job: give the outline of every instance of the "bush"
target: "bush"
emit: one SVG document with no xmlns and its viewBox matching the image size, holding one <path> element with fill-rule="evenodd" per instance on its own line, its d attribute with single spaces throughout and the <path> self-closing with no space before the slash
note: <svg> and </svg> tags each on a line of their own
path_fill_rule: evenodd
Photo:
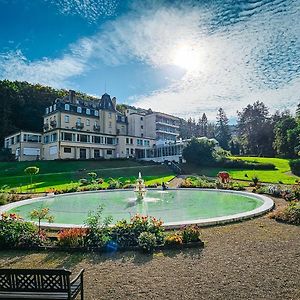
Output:
<svg viewBox="0 0 300 300">
<path fill-rule="evenodd" d="M 297 159 L 289 161 L 289 163 L 292 173 L 298 176 L 300 176 L 300 159 Z"/>
<path fill-rule="evenodd" d="M 14 214 L 5 214 L 5 213 L 1 215 L 2 219 L 0 221 L 0 248 L 17 248 L 28 247 L 28 248 L 36 246 L 42 246 L 46 242 L 46 238 L 43 232 L 39 232 L 37 226 L 29 222 L 23 221 L 18 215 Z"/>
<path fill-rule="evenodd" d="M 83 186 L 90 184 L 89 183 L 89 181 L 87 179 L 83 178 L 79 180 L 79 183 Z"/>
<path fill-rule="evenodd" d="M 86 234 L 87 230 L 82 228 L 69 228 L 71 229 L 67 229 L 61 230 L 58 234 L 58 245 L 62 247 L 83 247 L 84 245 L 84 238 Z"/>
<path fill-rule="evenodd" d="M 181 232 L 183 244 L 184 243 L 196 242 L 200 240 L 200 231 L 198 226 L 196 225 L 189 225 L 191 226 L 186 226 L 182 228 Z"/>
<path fill-rule="evenodd" d="M 139 235 L 138 240 L 138 244 L 141 249 L 146 252 L 152 252 L 154 248 L 157 244 L 156 240 L 156 236 L 152 233 L 148 232 L 143 232 Z"/>
<path fill-rule="evenodd" d="M 224 158 L 218 162 L 218 165 L 229 169 L 239 169 L 258 170 L 275 170 L 276 168 L 274 164 L 270 163 L 260 163 L 250 162 L 239 159 L 230 159 Z"/>
<path fill-rule="evenodd" d="M 103 219 L 102 218 L 103 207 L 99 206 L 95 212 L 89 212 L 88 218 L 85 222 L 85 224 L 88 228 L 86 234 L 85 240 L 85 244 L 89 247 L 104 247 L 110 240 L 110 231 L 109 224 L 111 223 L 112 219 L 111 217 L 107 217 Z"/>
<path fill-rule="evenodd" d="M 172 232 L 165 236 L 165 237 L 164 241 L 166 245 L 179 245 L 183 243 L 183 239 L 181 234 L 178 232 Z"/>
<path fill-rule="evenodd" d="M 286 222 L 287 223 L 296 225 L 300 225 L 300 202 L 296 201 L 292 201 L 288 206 L 282 209 L 276 211 L 271 214 L 270 217 L 278 221 Z"/>
<path fill-rule="evenodd" d="M 128 247 L 137 246 L 139 245 L 139 237 L 142 232 L 147 232 L 152 234 L 155 236 L 157 245 L 162 244 L 164 239 L 164 230 L 162 226 L 162 221 L 156 219 L 156 218 L 145 216 L 137 215 L 131 218 L 130 223 L 125 220 L 118 221 L 111 229 L 111 237 L 112 241 L 116 243 L 120 247 L 124 248 Z"/>
</svg>

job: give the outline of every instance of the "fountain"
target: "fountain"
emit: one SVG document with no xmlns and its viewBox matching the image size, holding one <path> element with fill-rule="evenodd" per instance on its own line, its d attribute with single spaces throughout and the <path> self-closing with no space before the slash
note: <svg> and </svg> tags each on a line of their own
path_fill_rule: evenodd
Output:
<svg viewBox="0 0 300 300">
<path fill-rule="evenodd" d="M 144 181 L 141 176 L 141 172 L 139 172 L 138 179 L 137 178 L 135 187 L 134 192 L 136 195 L 136 200 L 138 201 L 143 200 L 146 194 L 146 191 Z"/>
</svg>

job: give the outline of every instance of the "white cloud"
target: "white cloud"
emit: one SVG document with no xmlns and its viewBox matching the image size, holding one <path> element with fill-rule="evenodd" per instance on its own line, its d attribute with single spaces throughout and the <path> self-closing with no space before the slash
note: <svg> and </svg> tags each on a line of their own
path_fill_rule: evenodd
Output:
<svg viewBox="0 0 300 300">
<path fill-rule="evenodd" d="M 213 118 L 218 107 L 222 106 L 230 117 L 235 115 L 237 110 L 257 100 L 261 100 L 274 110 L 281 107 L 293 107 L 299 100 L 300 81 L 299 76 L 300 64 L 298 58 L 300 54 L 300 27 L 295 25 L 300 16 L 296 1 L 290 0 L 286 1 L 279 0 L 275 2 L 262 0 L 254 5 L 248 3 L 232 8 L 232 1 L 219 3 L 214 6 L 200 6 L 183 4 L 169 5 L 165 2 L 153 1 L 153 6 L 135 4 L 133 10 L 114 20 L 106 22 L 99 33 L 71 45 L 66 54 L 59 58 L 50 60 L 28 61 L 21 52 L 3 54 L 0 58 L 0 71 L 1 77 L 44 83 L 59 87 L 66 84 L 72 77 L 82 75 L 90 68 L 100 67 L 103 62 L 110 66 L 135 63 L 144 63 L 160 72 L 173 62 L 173 52 L 180 46 L 187 45 L 200 55 L 200 66 L 187 73 L 179 80 L 173 80 L 171 85 L 146 95 L 134 95 L 127 100 L 138 106 L 171 113 L 185 117 L 192 115 L 196 117 L 205 112 Z M 68 6 L 83 4 L 86 9 L 91 1 L 60 0 Z"/>
<path fill-rule="evenodd" d="M 66 15 L 78 15 L 83 18 L 87 20 L 88 22 L 93 23 L 97 21 L 101 17 L 106 16 L 110 16 L 114 15 L 116 9 L 119 1 L 113 0 L 45 0 L 46 2 L 50 2 L 51 4 L 56 6 L 60 13 Z"/>
<path fill-rule="evenodd" d="M 88 66 L 87 62 L 92 50 L 88 39 L 81 39 L 78 43 L 70 46 L 69 53 L 64 55 L 60 58 L 50 59 L 45 58 L 41 60 L 33 61 L 29 61 L 20 50 L 8 52 L 9 53 L 0 54 L 0 73 L 2 78 L 13 80 L 28 81 L 34 83 L 38 83 L 48 85 L 55 87 L 64 87 L 68 84 L 68 80 L 73 76 L 80 75 L 87 70 Z"/>
</svg>

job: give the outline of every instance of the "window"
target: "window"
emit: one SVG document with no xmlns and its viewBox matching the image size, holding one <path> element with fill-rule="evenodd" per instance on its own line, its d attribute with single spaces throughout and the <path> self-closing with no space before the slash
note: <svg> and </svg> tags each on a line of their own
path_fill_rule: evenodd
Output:
<svg viewBox="0 0 300 300">
<path fill-rule="evenodd" d="M 89 108 L 86 109 L 86 114 L 89 115 L 91 114 L 89 113 L 91 113 Z"/>
<path fill-rule="evenodd" d="M 90 119 L 86 119 L 86 125 L 89 126 L 90 126 Z"/>
<path fill-rule="evenodd" d="M 131 147 L 130 152 L 132 156 L 134 153 L 134 151 Z"/>
<path fill-rule="evenodd" d="M 20 135 L 17 135 L 16 137 L 16 141 L 17 143 L 20 142 Z"/>
<path fill-rule="evenodd" d="M 52 110 L 52 106 L 49 107 L 49 111 L 51 114 Z"/>
<path fill-rule="evenodd" d="M 143 129 L 143 125 L 141 125 L 141 129 Z"/>
<path fill-rule="evenodd" d="M 44 142 L 46 145 L 49 141 L 49 136 L 47 135 L 45 136 L 44 137 Z"/>
<path fill-rule="evenodd" d="M 81 123 L 81 118 L 77 118 L 77 123 Z"/>
<path fill-rule="evenodd" d="M 95 116 L 99 116 L 99 111 L 97 110 L 95 110 L 94 113 Z"/>
<path fill-rule="evenodd" d="M 56 104 L 53 105 L 53 110 L 56 110 Z"/>
<path fill-rule="evenodd" d="M 126 155 L 129 155 L 129 148 L 126 148 Z"/>
<path fill-rule="evenodd" d="M 106 151 L 107 155 L 112 155 L 112 150 L 108 150 Z"/>
<path fill-rule="evenodd" d="M 81 107 L 77 107 L 77 113 L 82 113 L 82 108 Z"/>
<path fill-rule="evenodd" d="M 100 150 L 98 149 L 94 149 L 94 158 L 99 158 L 100 156 Z"/>
<path fill-rule="evenodd" d="M 113 138 L 109 138 L 108 136 L 107 140 L 107 144 L 111 144 L 112 145 L 114 141 L 114 139 Z"/>
<path fill-rule="evenodd" d="M 93 142 L 99 144 L 100 144 L 101 138 L 100 140 L 100 136 L 93 136 Z"/>
<path fill-rule="evenodd" d="M 110 120 L 109 124 L 109 128 L 112 128 L 112 122 Z"/>
<path fill-rule="evenodd" d="M 57 140 L 57 133 L 54 133 L 50 135 L 50 142 L 56 142 Z"/>
<path fill-rule="evenodd" d="M 50 113 L 49 112 L 49 108 L 47 106 L 46 110 L 46 114 Z"/>
<path fill-rule="evenodd" d="M 133 139 L 131 137 L 130 142 L 130 144 L 133 144 Z"/>
<path fill-rule="evenodd" d="M 140 117 L 140 120 L 143 121 L 143 117 Z"/>
<path fill-rule="evenodd" d="M 51 146 L 49 149 L 49 153 L 50 155 L 54 155 L 57 154 L 57 146 Z"/>
<path fill-rule="evenodd" d="M 66 114 L 64 118 L 65 122 L 65 123 L 69 123 L 69 116 L 67 115 Z"/>
<path fill-rule="evenodd" d="M 109 112 L 109 118 L 112 118 L 112 114 L 113 113 Z"/>
<path fill-rule="evenodd" d="M 68 111 L 70 110 L 70 105 L 69 104 L 65 104 L 65 110 Z"/>
<path fill-rule="evenodd" d="M 129 144 L 129 138 L 126 138 L 126 144 Z"/>
<path fill-rule="evenodd" d="M 90 136 L 86 135 L 84 135 L 80 134 L 79 136 L 79 140 L 80 142 L 84 142 L 85 143 L 90 142 Z"/>
<path fill-rule="evenodd" d="M 65 141 L 74 141 L 75 139 L 75 134 L 70 133 L 66 132 L 62 132 L 62 140 Z"/>
<path fill-rule="evenodd" d="M 64 147 L 64 153 L 71 153 L 72 152 L 70 147 Z"/>
</svg>

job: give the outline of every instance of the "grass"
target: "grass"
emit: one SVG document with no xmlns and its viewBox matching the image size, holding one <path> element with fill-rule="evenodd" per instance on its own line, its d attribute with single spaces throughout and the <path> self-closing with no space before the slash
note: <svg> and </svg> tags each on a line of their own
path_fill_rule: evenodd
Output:
<svg viewBox="0 0 300 300">
<path fill-rule="evenodd" d="M 168 181 L 174 177 L 173 172 L 167 167 L 163 165 L 154 165 L 125 160 L 112 160 L 110 161 L 48 161 L 26 162 L 0 162 L 0 169 L 2 170 L 0 176 L 0 186 L 8 185 L 11 188 L 16 188 L 18 192 L 28 192 L 30 188 L 29 184 L 30 178 L 24 174 L 24 169 L 29 166 L 36 166 L 40 168 L 39 174 L 33 177 L 34 184 L 33 188 L 35 192 L 43 192 L 51 189 L 64 189 L 78 184 L 79 179 L 89 177 L 87 173 L 92 172 L 96 172 L 98 176 L 105 180 L 103 187 L 108 186 L 107 182 L 110 177 L 115 178 L 122 178 L 121 181 L 129 180 L 134 181 L 137 177 L 139 172 L 141 172 L 146 184 L 151 184 L 164 181 Z"/>
<path fill-rule="evenodd" d="M 216 177 L 219 171 L 228 171 L 232 179 L 239 180 L 251 181 L 254 176 L 257 176 L 261 182 L 270 183 L 276 184 L 281 182 L 284 184 L 294 184 L 296 180 L 300 180 L 298 176 L 293 175 L 289 166 L 289 159 L 273 158 L 251 157 L 234 157 L 235 159 L 238 158 L 249 162 L 266 163 L 271 163 L 276 166 L 276 170 L 251 170 L 243 169 L 245 170 L 237 169 L 225 169 L 222 167 L 211 167 L 213 168 L 205 167 L 199 167 L 192 165 L 184 165 L 183 167 L 186 173 L 193 174 L 203 175 L 211 177 Z"/>
</svg>

